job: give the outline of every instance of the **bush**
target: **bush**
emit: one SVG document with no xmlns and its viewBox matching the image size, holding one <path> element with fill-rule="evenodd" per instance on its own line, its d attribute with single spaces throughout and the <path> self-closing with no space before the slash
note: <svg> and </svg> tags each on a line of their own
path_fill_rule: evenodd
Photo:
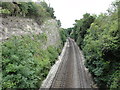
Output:
<svg viewBox="0 0 120 90">
<path fill-rule="evenodd" d="M 67 34 L 65 30 L 66 29 L 61 29 L 60 32 L 60 36 L 62 41 L 62 45 L 64 45 L 64 43 L 65 43 L 67 38 Z"/>
<path fill-rule="evenodd" d="M 45 35 L 41 35 L 25 36 L 19 37 L 17 36 L 12 38 L 8 40 L 3 43 L 2 44 L 2 72 L 3 76 L 2 83 L 2 87 L 3 89 L 12 88 L 39 88 L 41 83 L 41 81 L 45 79 L 50 69 L 51 65 L 53 65 L 53 64 L 57 58 L 58 54 L 57 48 L 56 48 L 52 46 L 48 47 L 48 49 L 46 50 L 44 50 L 40 47 L 43 45 L 43 41 L 46 42 L 46 35 L 44 34 Z"/>
<path fill-rule="evenodd" d="M 95 18 L 88 13 L 87 13 L 85 14 L 84 14 L 82 19 L 78 20 L 75 20 L 76 23 L 74 24 L 73 31 L 71 35 L 72 39 L 73 37 L 75 41 L 76 41 L 80 48 L 81 48 L 83 44 L 83 40 L 86 34 L 88 28 L 90 28 L 91 23 L 93 23 L 95 19 Z"/>
<path fill-rule="evenodd" d="M 93 74 L 95 82 L 101 87 L 113 88 L 119 88 L 119 84 L 120 78 L 119 80 L 120 75 L 119 68 L 120 63 L 119 58 L 120 60 L 120 55 L 117 53 L 120 53 L 120 42 L 119 44 L 120 38 L 119 39 L 120 34 L 118 28 L 118 16 L 117 11 L 113 11 L 111 15 L 103 14 L 99 15 L 96 19 L 94 23 L 93 22 L 90 28 L 87 32 L 87 34 L 84 39 L 84 44 L 82 49 L 83 49 L 86 59 L 86 65 L 89 69 L 92 74 Z"/>
</svg>

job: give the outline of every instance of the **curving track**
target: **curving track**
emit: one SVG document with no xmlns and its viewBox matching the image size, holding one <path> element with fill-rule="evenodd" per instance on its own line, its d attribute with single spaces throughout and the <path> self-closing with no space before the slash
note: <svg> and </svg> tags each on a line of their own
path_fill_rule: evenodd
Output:
<svg viewBox="0 0 120 90">
<path fill-rule="evenodd" d="M 69 38 L 68 41 L 69 41 L 67 47 L 67 48 L 64 55 L 62 59 L 62 61 L 53 80 L 52 84 L 50 88 L 91 88 L 92 80 L 84 66 L 83 61 L 81 57 L 82 57 L 80 51 L 78 47 L 74 41 L 75 40 L 73 40 Z"/>
</svg>

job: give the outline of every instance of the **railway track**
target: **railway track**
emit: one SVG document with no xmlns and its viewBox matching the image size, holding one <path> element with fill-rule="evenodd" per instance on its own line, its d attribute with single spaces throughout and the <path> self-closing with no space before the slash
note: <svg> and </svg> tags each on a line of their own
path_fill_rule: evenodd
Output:
<svg viewBox="0 0 120 90">
<path fill-rule="evenodd" d="M 74 41 L 75 40 L 69 39 L 67 40 L 69 41 L 64 55 L 62 59 L 62 61 L 53 80 L 52 84 L 50 88 L 50 89 L 55 88 L 91 88 L 92 80 L 88 73 L 85 69 L 85 67 L 83 61 L 81 57 L 80 51 L 78 47 Z"/>
</svg>

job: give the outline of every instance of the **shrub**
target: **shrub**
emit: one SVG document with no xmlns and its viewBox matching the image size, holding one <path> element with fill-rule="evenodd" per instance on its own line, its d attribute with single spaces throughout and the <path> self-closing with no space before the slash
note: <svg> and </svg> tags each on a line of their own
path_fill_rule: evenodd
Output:
<svg viewBox="0 0 120 90">
<path fill-rule="evenodd" d="M 40 47 L 43 45 L 43 41 L 46 42 L 46 38 L 45 34 L 41 35 L 37 35 L 29 36 L 28 35 L 20 37 L 16 36 L 2 43 L 2 72 L 3 76 L 2 83 L 2 87 L 3 89 L 12 88 L 39 88 L 42 80 L 45 79 L 50 69 L 51 65 L 53 65 L 53 64 L 57 58 L 58 54 L 57 48 L 56 48 L 52 46 L 48 47 L 48 49 L 46 50 L 44 50 Z"/>
</svg>

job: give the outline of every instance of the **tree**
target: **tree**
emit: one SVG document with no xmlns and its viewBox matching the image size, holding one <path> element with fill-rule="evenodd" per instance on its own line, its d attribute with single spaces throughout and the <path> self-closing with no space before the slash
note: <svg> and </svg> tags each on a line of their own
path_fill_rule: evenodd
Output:
<svg viewBox="0 0 120 90">
<path fill-rule="evenodd" d="M 57 20 L 57 23 L 60 28 L 61 26 L 61 21 L 59 20 Z"/>
<path fill-rule="evenodd" d="M 74 38 L 76 42 L 77 40 L 77 44 L 81 47 L 82 44 L 83 46 L 83 40 L 87 32 L 87 29 L 90 28 L 91 23 L 93 23 L 95 19 L 94 17 L 87 13 L 85 14 L 84 14 L 82 19 L 78 20 L 75 20 L 76 23 L 74 25 L 74 29 L 73 34 L 74 32 Z"/>
<path fill-rule="evenodd" d="M 54 9 L 52 7 L 48 6 L 46 2 L 41 2 L 41 4 L 46 10 L 50 15 L 51 17 L 55 19 L 56 17 L 54 15 Z"/>
<path fill-rule="evenodd" d="M 19 7 L 21 11 L 22 16 L 24 16 L 25 17 L 28 13 L 28 3 L 22 2 L 19 4 Z"/>
</svg>

